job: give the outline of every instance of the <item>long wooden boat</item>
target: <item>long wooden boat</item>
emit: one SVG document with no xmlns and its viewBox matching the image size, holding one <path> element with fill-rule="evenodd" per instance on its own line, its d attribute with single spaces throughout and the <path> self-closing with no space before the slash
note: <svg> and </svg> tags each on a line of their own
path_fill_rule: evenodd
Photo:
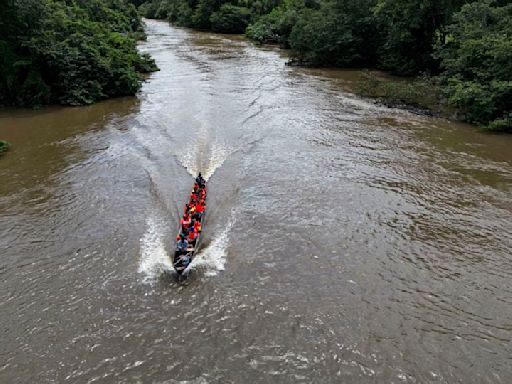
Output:
<svg viewBox="0 0 512 384">
<path fill-rule="evenodd" d="M 206 209 L 206 191 L 207 193 L 206 185 L 206 181 L 200 186 L 199 190 L 204 190 L 205 196 L 203 201 L 204 209 L 200 218 L 199 221 L 201 225 L 201 231 L 198 232 L 195 240 L 191 245 L 190 242 L 185 250 L 179 250 L 177 245 L 173 257 L 173 267 L 178 275 L 182 275 L 187 273 L 192 262 L 197 253 L 201 242 L 204 220 Z M 181 220 L 179 224 L 180 229 L 178 233 L 177 240 L 181 236 L 179 235 L 183 233 Z M 192 205 L 190 200 L 186 207 Z"/>
</svg>

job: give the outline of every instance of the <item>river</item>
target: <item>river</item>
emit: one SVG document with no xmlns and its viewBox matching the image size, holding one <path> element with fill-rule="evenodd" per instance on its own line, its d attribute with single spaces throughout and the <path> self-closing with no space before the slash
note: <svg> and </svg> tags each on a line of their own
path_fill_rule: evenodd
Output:
<svg viewBox="0 0 512 384">
<path fill-rule="evenodd" d="M 0 110 L 0 138 L 12 142 L 12 149 L 0 159 L 0 383 L 512 383 L 512 136 L 483 134 L 471 126 L 375 105 L 350 93 L 359 71 L 305 69 L 285 66 L 286 56 L 275 47 L 256 47 L 240 37 L 190 31 L 156 21 L 147 21 L 148 40 L 139 47 L 153 56 L 161 70 L 151 75 L 137 97 L 116 99 L 81 108 L 50 107 L 38 111 Z M 204 244 L 189 278 L 181 284 L 169 270 L 178 219 L 198 169 L 210 179 Z"/>
</svg>

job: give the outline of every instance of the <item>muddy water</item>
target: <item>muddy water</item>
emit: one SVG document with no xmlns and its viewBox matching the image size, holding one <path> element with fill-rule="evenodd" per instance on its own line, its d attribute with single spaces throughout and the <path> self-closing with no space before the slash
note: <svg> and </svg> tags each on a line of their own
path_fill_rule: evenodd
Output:
<svg viewBox="0 0 512 384">
<path fill-rule="evenodd" d="M 13 142 L 12 150 L 0 159 L 0 383 L 512 383 L 512 137 L 485 135 L 468 126 L 376 106 L 349 93 L 358 72 L 289 68 L 278 50 L 257 48 L 241 39 L 174 28 L 160 22 L 148 21 L 149 39 L 140 49 L 153 55 L 162 71 L 152 75 L 137 98 L 112 100 L 89 107 L 0 112 L 0 138 Z M 179 284 L 169 270 L 177 219 L 197 169 L 209 176 L 209 200 L 204 246 L 187 281 Z"/>
</svg>

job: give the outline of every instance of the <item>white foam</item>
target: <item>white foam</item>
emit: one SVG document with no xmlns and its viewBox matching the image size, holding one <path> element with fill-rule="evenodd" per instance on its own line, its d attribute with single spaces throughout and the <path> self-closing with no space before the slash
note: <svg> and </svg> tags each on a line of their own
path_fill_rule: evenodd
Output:
<svg viewBox="0 0 512 384">
<path fill-rule="evenodd" d="M 216 276 L 221 271 L 225 269 L 227 254 L 227 248 L 229 244 L 229 233 L 236 220 L 236 216 L 234 211 L 232 211 L 231 216 L 226 226 L 219 234 L 215 236 L 210 244 L 195 257 L 190 267 L 193 268 L 202 267 L 206 269 L 205 276 Z"/>
<path fill-rule="evenodd" d="M 143 275 L 144 282 L 150 282 L 158 277 L 165 271 L 172 269 L 172 264 L 170 258 L 165 249 L 164 243 L 165 239 L 165 233 L 162 221 L 158 219 L 159 218 L 151 214 L 146 221 L 146 231 L 140 241 L 140 252 L 141 256 L 139 265 L 138 272 Z"/>
<path fill-rule="evenodd" d="M 212 145 L 210 160 L 205 168 L 204 173 L 204 178 L 208 181 L 217 169 L 220 168 L 232 152 L 228 150 L 225 146 L 219 145 L 218 143 L 214 143 L 213 147 Z"/>
<path fill-rule="evenodd" d="M 188 173 L 194 177 L 197 176 L 198 172 L 202 172 L 204 178 L 208 181 L 218 168 L 220 168 L 226 160 L 234 151 L 222 143 L 218 142 L 214 142 L 207 152 L 201 140 L 196 141 L 191 141 L 190 146 L 183 148 L 177 156 L 176 156 Z M 203 162 L 202 155 L 209 151 L 209 158 L 207 162 Z"/>
<path fill-rule="evenodd" d="M 197 175 L 199 166 L 197 159 L 197 155 L 198 146 L 197 141 L 190 142 L 191 146 L 183 147 L 180 153 L 176 154 L 176 158 L 180 161 L 183 166 L 188 172 L 190 174 L 195 177 Z"/>
</svg>

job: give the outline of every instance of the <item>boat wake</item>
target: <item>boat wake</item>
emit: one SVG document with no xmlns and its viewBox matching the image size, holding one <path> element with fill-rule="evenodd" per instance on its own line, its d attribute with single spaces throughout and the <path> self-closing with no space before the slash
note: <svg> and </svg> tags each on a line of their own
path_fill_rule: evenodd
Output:
<svg viewBox="0 0 512 384">
<path fill-rule="evenodd" d="M 205 270 L 205 276 L 215 276 L 225 269 L 225 265 L 227 256 L 227 250 L 229 243 L 229 234 L 236 220 L 236 215 L 233 209 L 230 219 L 227 224 L 219 234 L 215 236 L 209 245 L 204 249 L 200 251 L 198 255 L 194 258 L 190 268 L 192 269 L 196 269 L 200 268 Z"/>
<path fill-rule="evenodd" d="M 140 241 L 140 259 L 138 271 L 142 276 L 143 282 L 149 284 L 159 279 L 164 273 L 168 273 L 173 270 L 171 259 L 165 248 L 166 234 L 165 225 L 165 221 L 155 215 L 150 215 L 146 221 L 146 231 Z M 229 243 L 229 234 L 235 222 L 236 218 L 235 212 L 232 211 L 229 221 L 219 234 L 215 235 L 209 245 L 198 253 L 189 267 L 191 269 L 204 271 L 204 275 L 209 277 L 217 275 L 224 270 L 227 256 L 227 250 Z"/>
<path fill-rule="evenodd" d="M 195 148 L 183 148 L 182 152 L 177 157 L 178 159 L 188 172 L 188 173 L 194 177 L 201 171 L 206 181 L 208 181 L 218 168 L 220 168 L 233 151 L 224 145 L 218 142 L 214 142 L 212 146 L 206 151 L 203 147 L 201 141 L 198 141 L 192 145 Z M 203 158 L 208 153 L 208 159 Z"/>
<path fill-rule="evenodd" d="M 156 280 L 162 273 L 172 270 L 172 263 L 165 249 L 165 227 L 163 219 L 159 218 L 154 215 L 150 215 L 146 221 L 146 231 L 140 241 L 140 253 L 141 257 L 139 265 L 138 271 L 143 277 L 143 281 L 146 283 Z"/>
</svg>

